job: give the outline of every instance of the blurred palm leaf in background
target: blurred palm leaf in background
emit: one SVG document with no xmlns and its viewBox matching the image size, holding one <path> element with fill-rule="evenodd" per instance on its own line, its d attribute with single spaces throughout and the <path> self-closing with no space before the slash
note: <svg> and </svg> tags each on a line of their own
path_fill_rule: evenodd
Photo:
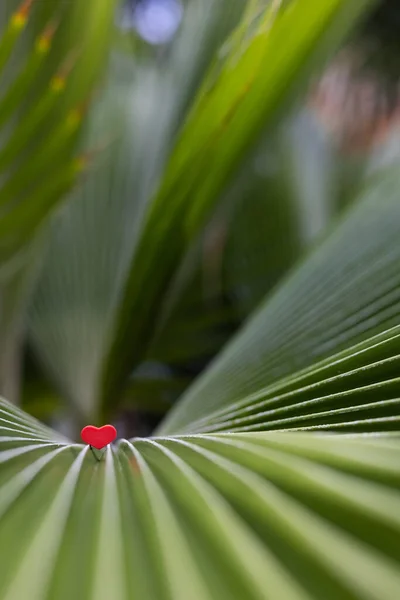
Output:
<svg viewBox="0 0 400 600">
<path fill-rule="evenodd" d="M 0 230 L 1 244 L 0 248 L 1 272 L 2 338 L 0 369 L 3 390 L 13 398 L 17 398 L 18 359 L 21 322 L 21 313 L 26 305 L 25 299 L 31 287 L 33 255 L 38 251 L 29 247 L 33 236 L 46 217 L 67 190 L 71 188 L 85 161 L 84 156 L 76 156 L 76 145 L 83 114 L 95 80 L 103 66 L 108 40 L 111 36 L 110 18 L 113 14 L 114 4 L 111 0 L 103 3 L 93 16 L 93 1 L 81 6 L 75 3 L 53 2 L 37 3 L 27 0 L 17 10 L 15 2 L 6 2 L 1 9 L 1 23 L 5 25 L 0 47 L 0 75 L 1 79 L 0 112 Z"/>
<path fill-rule="evenodd" d="M 0 183 L 1 317 L 1 392 L 14 402 L 0 400 L 0 549 L 0 599 L 115 599 L 173 600 L 250 599 L 394 599 L 400 596 L 399 274 L 400 217 L 398 155 L 383 144 L 348 160 L 332 128 L 320 127 L 327 107 L 315 101 L 320 75 L 369 32 L 375 15 L 361 28 L 374 2 L 293 0 L 284 1 L 139 0 L 125 4 L 41 1 L 31 4 L 6 3 L 1 9 Z M 89 422 L 100 425 L 108 419 L 118 426 L 120 441 L 96 453 L 76 442 L 80 428 Z M 148 19 L 169 12 L 179 20 L 157 31 Z"/>
</svg>

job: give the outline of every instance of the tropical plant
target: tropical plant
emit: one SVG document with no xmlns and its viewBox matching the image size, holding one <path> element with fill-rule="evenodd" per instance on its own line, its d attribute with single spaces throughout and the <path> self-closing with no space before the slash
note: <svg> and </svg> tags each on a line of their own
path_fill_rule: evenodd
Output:
<svg viewBox="0 0 400 600">
<path fill-rule="evenodd" d="M 0 7 L 0 206 L 1 325 L 0 386 L 8 400 L 0 400 L 0 597 L 5 600 L 110 600 L 312 599 L 394 600 L 400 596 L 400 435 L 398 364 L 400 360 L 400 210 L 398 165 L 370 155 L 350 176 L 301 101 L 310 82 L 374 3 L 364 0 L 188 1 L 181 29 L 173 43 L 155 52 L 131 33 L 114 28 L 114 0 L 7 2 Z M 77 442 L 81 426 L 115 422 L 121 439 L 100 452 Z M 141 411 L 152 412 L 157 429 L 150 437 L 141 437 Z M 33 378 L 23 364 L 34 355 Z"/>
</svg>

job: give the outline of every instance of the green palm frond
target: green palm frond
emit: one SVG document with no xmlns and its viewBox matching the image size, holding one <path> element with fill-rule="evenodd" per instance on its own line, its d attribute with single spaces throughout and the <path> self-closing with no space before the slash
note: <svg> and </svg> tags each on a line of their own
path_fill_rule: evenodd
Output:
<svg viewBox="0 0 400 600">
<path fill-rule="evenodd" d="M 189 114 L 166 169 L 159 191 L 147 211 L 145 225 L 130 268 L 107 357 L 104 363 L 101 390 L 101 402 L 103 406 L 113 402 L 116 390 L 121 386 L 132 365 L 139 361 L 143 346 L 151 333 L 159 299 L 163 294 L 192 241 L 216 206 L 221 193 L 246 153 L 266 126 L 271 125 L 278 112 L 302 85 L 312 66 L 321 61 L 366 9 L 368 2 L 343 2 L 336 0 L 317 4 L 299 0 L 275 13 L 266 8 L 259 26 L 239 53 L 234 45 L 222 65 L 218 65 L 217 77 L 213 69 L 205 81 Z M 161 262 L 159 247 L 164 249 Z M 142 297 L 141 290 L 146 290 L 146 298 Z"/>
<path fill-rule="evenodd" d="M 125 600 L 129 598 L 210 600 L 216 598 L 262 599 L 267 597 L 291 600 L 329 598 L 363 599 L 396 598 L 400 591 L 399 563 L 400 445 L 398 437 L 373 438 L 280 433 L 187 436 L 141 440 L 120 440 L 117 448 L 107 448 L 99 462 L 87 447 L 66 442 L 7 403 L 0 402 L 0 524 L 0 546 L 7 549 L 0 564 L 0 596 L 5 600 L 17 600 L 28 595 L 33 600 L 88 598 Z"/>
<path fill-rule="evenodd" d="M 381 381 L 373 367 L 381 359 L 379 340 L 395 340 L 399 314 L 398 261 L 397 241 L 400 231 L 400 217 L 397 169 L 390 168 L 369 181 L 355 205 L 343 218 L 341 223 L 259 308 L 248 323 L 217 359 L 209 370 L 200 377 L 171 414 L 162 431 L 177 432 L 183 424 L 199 419 L 200 430 L 208 430 L 208 426 L 218 429 L 263 428 L 289 428 L 316 423 L 315 407 L 311 409 L 308 422 L 306 408 L 308 401 L 316 398 L 321 426 L 335 427 L 336 416 L 342 423 L 346 412 L 350 428 L 360 420 L 359 428 L 368 427 L 368 419 L 377 419 L 376 428 L 390 428 L 392 419 L 397 423 L 398 403 L 393 371 L 386 371 L 376 396 L 367 384 Z M 351 377 L 353 369 L 362 368 L 365 387 L 358 389 Z M 385 360 L 397 354 L 394 341 Z M 369 359 L 371 349 L 376 347 L 376 359 Z M 372 381 L 367 380 L 367 367 L 373 371 Z M 382 397 L 382 406 L 369 403 Z M 339 410 L 336 414 L 331 411 L 332 406 Z M 382 396 L 386 385 L 388 395 Z M 296 420 L 296 409 L 301 418 Z M 216 426 L 211 416 L 214 411 Z M 227 418 L 217 415 L 221 411 Z"/>
<path fill-rule="evenodd" d="M 25 2 L 11 15 L 0 38 L 0 75 L 4 80 L 0 96 L 0 260 L 5 261 L 23 248 L 57 203 L 74 184 L 84 164 L 83 158 L 76 158 L 78 136 L 86 104 L 106 57 L 108 42 L 111 37 L 114 0 L 102 2 L 66 3 L 56 0 L 51 3 Z"/>
<path fill-rule="evenodd" d="M 18 385 L 24 318 L 29 309 L 29 342 L 50 380 L 24 381 L 29 406 L 56 427 L 59 409 L 69 413 L 73 439 L 81 425 L 110 419 L 121 431 L 116 443 L 97 451 L 55 431 L 0 397 L 0 600 L 287 600 L 394 600 L 400 596 L 400 380 L 399 169 L 378 167 L 355 192 L 346 188 L 347 211 L 339 211 L 346 182 L 334 180 L 341 168 L 327 145 L 318 144 L 301 110 L 294 115 L 285 110 L 307 84 L 312 67 L 324 60 L 372 2 L 351 0 L 251 2 L 208 3 L 192 0 L 175 43 L 161 51 L 127 52 L 127 39 L 112 29 L 114 1 L 33 2 L 25 30 L 15 1 L 0 7 L 0 80 L 0 309 L 0 387 Z M 130 439 L 129 420 L 143 410 L 160 416 L 175 402 L 153 437 Z M 192 361 L 214 359 L 193 382 Z M 41 228 L 64 196 L 69 200 L 46 228 Z M 43 262 L 32 303 L 28 303 L 41 257 Z M 74 188 L 83 159 L 86 174 Z M 104 75 L 95 99 L 92 94 L 103 68 Z M 118 47 L 107 60 L 110 39 Z M 295 258 L 307 248 L 307 255 L 295 265 Z M 274 158 L 277 169 L 265 176 Z M 93 100 L 87 124 L 85 107 Z M 261 176 L 253 167 L 261 160 Z"/>
<path fill-rule="evenodd" d="M 99 100 L 99 112 L 94 114 L 91 128 L 106 140 L 113 139 L 107 158 L 100 156 L 81 189 L 77 191 L 59 231 L 55 230 L 48 261 L 32 314 L 31 328 L 34 345 L 53 378 L 82 416 L 98 421 L 122 400 L 121 390 L 133 368 L 148 357 L 164 303 L 184 259 L 220 200 L 222 188 L 262 127 L 272 122 L 278 104 L 291 96 L 296 82 L 303 79 L 311 63 L 326 53 L 325 42 L 328 34 L 337 41 L 367 5 L 336 0 L 317 6 L 303 0 L 272 17 L 268 7 L 263 12 L 269 26 L 255 30 L 240 48 L 231 43 L 229 53 L 215 61 L 187 116 L 185 110 L 192 79 L 175 91 L 175 82 L 184 80 L 193 67 L 199 78 L 202 72 L 195 57 L 184 56 L 189 32 L 195 41 L 205 34 L 201 31 L 194 37 L 191 18 L 184 26 L 170 62 L 153 68 L 131 63 L 129 56 L 114 55 L 108 89 Z M 119 111 L 119 101 L 112 86 L 116 86 L 124 104 L 124 136 L 115 122 L 114 132 L 110 132 L 111 113 Z M 178 118 L 186 117 L 172 155 L 163 173 L 166 153 L 173 141 Z M 291 27 L 296 34 L 284 48 L 278 42 Z M 71 298 L 76 307 L 63 308 L 66 298 Z M 131 77 L 133 86 L 117 83 Z M 63 284 L 58 286 L 62 264 Z M 154 98 L 155 106 L 149 105 L 149 95 Z M 166 98 L 162 109 L 158 97 Z"/>
<path fill-rule="evenodd" d="M 115 52 L 112 57 L 109 75 L 90 115 L 85 142 L 88 147 L 100 147 L 101 151 L 95 156 L 82 184 L 72 195 L 68 205 L 52 230 L 46 259 L 31 313 L 30 328 L 34 348 L 57 385 L 84 418 L 99 419 L 98 401 L 101 391 L 101 370 L 107 354 L 128 271 L 142 234 L 144 217 L 180 119 L 183 119 L 191 89 L 198 81 L 207 65 L 203 64 L 204 56 L 195 51 L 204 43 L 215 49 L 221 41 L 214 19 L 221 12 L 221 7 L 206 11 L 202 2 L 194 2 L 168 60 L 153 64 Z M 229 1 L 224 7 L 229 15 L 232 9 Z M 144 356 L 146 349 L 144 342 L 141 347 Z M 198 28 L 199 16 L 203 25 Z M 192 47 L 187 51 L 189 39 Z"/>
<path fill-rule="evenodd" d="M 15 401 L 19 395 L 20 358 L 26 308 L 37 272 L 38 259 L 42 251 L 41 243 L 34 237 L 47 218 L 75 183 L 89 157 L 81 154 L 78 145 L 82 122 L 95 82 L 103 67 L 111 37 L 114 0 L 107 0 L 99 5 L 91 0 L 85 3 L 65 2 L 61 0 L 23 2 L 19 5 L 7 0 L 0 8 L 0 297 L 1 308 L 0 329 L 0 384 L 2 392 Z"/>
</svg>

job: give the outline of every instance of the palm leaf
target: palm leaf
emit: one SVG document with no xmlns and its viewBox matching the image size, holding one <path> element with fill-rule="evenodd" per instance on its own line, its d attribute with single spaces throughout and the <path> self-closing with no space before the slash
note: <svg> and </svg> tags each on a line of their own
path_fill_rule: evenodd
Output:
<svg viewBox="0 0 400 600">
<path fill-rule="evenodd" d="M 203 55 L 195 52 L 199 45 L 209 43 L 214 49 L 219 40 L 214 10 L 206 11 L 202 2 L 195 2 L 188 14 L 179 37 L 171 50 L 170 60 L 154 63 L 117 52 L 113 54 L 108 75 L 90 116 L 85 141 L 87 147 L 102 149 L 94 158 L 82 184 L 70 197 L 68 205 L 52 229 L 47 255 L 30 316 L 30 332 L 35 350 L 51 377 L 74 408 L 79 422 L 99 419 L 98 399 L 100 394 L 102 365 L 105 359 L 128 270 L 142 232 L 144 214 L 179 120 L 184 112 L 190 90 L 205 68 Z M 164 99 L 161 107 L 158 98 Z M 203 27 L 198 27 L 199 17 Z"/>
<path fill-rule="evenodd" d="M 284 599 L 329 598 L 365 599 L 398 597 L 400 589 L 399 565 L 400 449 L 398 437 L 371 438 L 278 433 L 188 436 L 142 440 L 121 440 L 116 448 L 109 447 L 99 462 L 87 448 L 63 441 L 30 417 L 1 401 L 0 474 L 0 545 L 8 548 L 0 564 L 0 595 L 6 600 L 16 600 L 28 594 L 33 600 L 79 598 L 151 599 L 274 598 Z"/>
<path fill-rule="evenodd" d="M 102 405 L 111 404 L 115 397 L 115 390 L 119 388 L 133 364 L 139 361 L 143 345 L 151 333 L 159 301 L 190 244 L 217 203 L 221 192 L 251 145 L 258 137 L 263 128 L 273 120 L 279 107 L 287 101 L 304 81 L 312 66 L 326 54 L 327 46 L 331 49 L 365 10 L 368 3 L 332 1 L 317 4 L 299 0 L 277 13 L 270 6 L 264 8 L 257 26 L 246 29 L 247 20 L 239 26 L 240 45 L 234 44 L 224 62 L 206 78 L 167 166 L 160 189 L 147 212 L 145 226 L 133 259 L 126 283 L 109 350 L 103 367 L 102 392 Z M 249 39 L 243 39 L 243 28 L 250 32 Z M 160 261 L 160 246 L 165 250 Z M 148 273 L 152 273 L 150 286 Z M 145 299 L 140 293 L 145 289 Z"/>
<path fill-rule="evenodd" d="M 36 349 L 58 385 L 81 413 L 99 420 L 99 414 L 109 413 L 122 400 L 121 388 L 134 368 L 149 354 L 166 298 L 185 257 L 220 200 L 222 188 L 257 136 L 261 127 L 273 121 L 278 104 L 292 95 L 293 90 L 320 53 L 325 54 L 327 35 L 337 41 L 365 8 L 367 3 L 345 3 L 335 0 L 317 6 L 302 0 L 275 16 L 264 5 L 258 20 L 255 13 L 247 13 L 222 55 L 216 60 L 189 113 L 154 198 L 155 187 L 160 178 L 166 154 L 188 101 L 188 87 L 177 99 L 173 82 L 182 80 L 192 60 L 189 56 L 184 71 L 174 59 L 162 74 L 159 67 L 142 67 L 139 60 L 133 76 L 140 79 L 140 88 L 125 89 L 138 108 L 126 121 L 126 137 L 131 127 L 134 139 L 129 150 L 122 138 L 106 158 L 95 167 L 84 188 L 77 192 L 74 206 L 69 206 L 59 242 L 57 232 L 32 315 L 32 335 Z M 71 297 L 79 308 L 79 316 L 62 314 L 63 298 Z M 181 61 L 187 47 L 187 38 L 184 29 L 176 47 L 176 54 Z M 87 257 L 77 263 L 70 248 L 84 244 Z M 165 109 L 149 106 L 148 96 L 165 98 Z M 283 48 L 279 41 L 289 27 L 297 32 Z M 55 283 L 54 272 L 60 277 L 60 264 L 64 264 L 64 288 Z M 45 323 L 42 315 L 56 311 L 52 322 Z M 109 155 L 117 156 L 117 145 L 120 149 L 119 161 L 108 161 Z M 91 251 L 87 249 L 86 233 L 90 229 Z M 204 179 L 205 161 L 213 167 Z M 107 269 L 99 268 L 98 257 L 107 262 Z M 114 210 L 110 200 L 117 197 L 121 202 Z M 81 196 L 88 198 L 79 209 Z M 92 192 L 95 184 L 97 197 L 95 202 Z M 129 232 L 126 227 L 131 218 L 133 223 Z M 90 312 L 86 319 L 82 305 Z M 99 168 L 104 183 L 99 184 Z M 121 62 L 121 56 L 115 56 L 115 63 Z M 115 228 L 107 225 L 119 221 Z M 64 257 L 58 264 L 55 257 Z M 98 201 L 104 208 L 98 211 Z"/>
<path fill-rule="evenodd" d="M 0 385 L 2 392 L 14 400 L 18 399 L 18 383 L 21 347 L 24 336 L 24 313 L 37 271 L 37 258 L 42 252 L 41 244 L 31 240 L 66 193 L 74 184 L 85 162 L 84 157 L 76 158 L 78 138 L 86 102 L 105 60 L 111 32 L 111 19 L 115 2 L 108 0 L 99 7 L 96 2 L 77 3 L 56 0 L 49 2 L 15 2 L 2 3 L 0 15 L 0 231 L 0 297 L 1 301 L 0 322 L 1 337 L 0 360 Z"/>
<path fill-rule="evenodd" d="M 0 597 L 6 600 L 129 599 L 157 600 L 308 599 L 380 600 L 400 597 L 400 442 L 398 408 L 399 311 L 398 240 L 400 224 L 397 171 L 390 169 L 367 181 L 354 206 L 345 214 L 330 235 L 273 292 L 213 364 L 187 392 L 160 431 L 178 435 L 119 441 L 99 453 L 61 436 L 6 401 L 0 399 L 0 547 L 6 549 L 0 562 Z M 138 201 L 130 202 L 133 187 L 130 166 L 134 117 L 130 112 L 132 62 L 118 57 L 93 116 L 87 143 L 103 143 L 104 151 L 92 164 L 88 178 L 54 226 L 47 263 L 32 313 L 31 330 L 35 346 L 80 418 L 95 413 L 99 395 L 122 378 L 128 364 L 119 330 L 128 308 L 138 309 L 132 341 L 144 340 L 139 358 L 169 354 L 153 333 L 166 334 L 168 317 L 179 307 L 181 264 L 232 171 L 255 135 L 256 125 L 269 121 L 276 103 L 285 97 L 292 70 L 310 58 L 311 48 L 341 12 L 355 18 L 362 5 L 330 1 L 320 6 L 300 0 L 280 15 L 266 38 L 258 29 L 266 24 L 263 2 L 254 1 L 229 44 L 227 62 L 218 63 L 217 83 L 206 90 L 186 123 L 156 201 L 148 204 L 150 180 L 143 177 Z M 276 90 L 267 94 L 268 74 L 243 98 L 236 95 L 244 80 L 235 79 L 258 51 L 264 60 L 270 40 L 300 19 L 304 38 L 295 29 L 286 58 L 278 43 L 276 65 L 271 54 L 273 76 L 286 59 Z M 210 138 L 214 160 L 209 182 L 200 178 Z M 60 108 L 74 102 L 85 87 L 82 74 Z M 120 370 L 102 386 L 102 375 L 115 364 L 117 349 L 122 357 Z M 35 229 L 38 189 L 25 206 Z M 220 129 L 221 117 L 233 108 L 236 115 L 229 131 Z M 98 194 L 106 185 L 116 191 L 117 212 L 109 207 L 110 194 Z M 158 243 L 167 253 L 169 239 L 172 247 L 159 269 L 155 249 Z M 55 146 L 73 154 L 59 127 Z M 102 234 L 114 230 L 103 249 L 97 229 L 100 223 Z M 166 118 L 163 152 L 173 137 Z M 162 151 L 146 173 L 159 173 Z M 202 313 L 194 326 L 206 331 L 208 322 Z M 111 117 L 116 138 L 101 125 Z M 39 167 L 49 169 L 46 152 L 38 157 Z M 245 131 L 247 109 L 256 108 Z M 172 197 L 176 214 L 165 211 Z M 198 158 L 190 173 L 185 161 Z M 191 329 L 182 317 L 180 324 L 184 333 Z M 100 217 L 92 223 L 95 201 Z M 137 230 L 122 221 L 129 215 Z M 81 276 L 95 267 L 92 279 Z M 150 324 L 159 307 L 165 311 Z M 185 137 L 193 134 L 192 147 Z M 82 353 L 75 350 L 83 339 Z M 88 86 L 94 73 L 88 70 Z M 239 62 L 230 70 L 233 57 Z M 133 272 L 139 280 L 132 286 Z"/>
<path fill-rule="evenodd" d="M 74 159 L 76 142 L 83 114 L 83 103 L 87 101 L 107 52 L 107 42 L 110 38 L 114 0 L 108 0 L 99 7 L 93 2 L 66 4 L 56 0 L 40 7 L 35 15 L 35 2 L 26 1 L 10 18 L 0 41 L 0 74 L 5 80 L 0 97 L 0 204 L 1 208 L 0 229 L 0 260 L 6 260 L 24 246 L 59 200 L 74 183 L 83 161 Z M 32 26 L 25 30 L 31 10 L 33 14 Z"/>
<path fill-rule="evenodd" d="M 397 427 L 398 404 L 395 373 L 390 366 L 395 358 L 399 307 L 398 257 L 397 242 L 400 230 L 400 216 L 398 192 L 398 173 L 390 168 L 367 182 L 357 202 L 331 234 L 286 280 L 261 306 L 252 318 L 209 369 L 186 394 L 161 431 L 175 431 L 184 424 L 198 419 L 200 429 L 254 429 L 322 426 L 335 427 L 336 420 L 343 426 L 345 413 L 350 427 L 369 427 L 386 428 Z M 382 375 L 378 375 L 382 359 Z"/>
</svg>

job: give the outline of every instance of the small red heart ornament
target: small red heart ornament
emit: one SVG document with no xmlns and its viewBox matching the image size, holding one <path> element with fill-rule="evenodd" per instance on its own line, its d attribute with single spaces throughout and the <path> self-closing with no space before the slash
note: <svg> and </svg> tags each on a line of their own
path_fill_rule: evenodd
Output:
<svg viewBox="0 0 400 600">
<path fill-rule="evenodd" d="M 115 440 L 117 432 L 114 426 L 108 424 L 101 427 L 100 428 L 90 425 L 84 427 L 81 432 L 81 437 L 84 442 L 89 445 L 99 450 L 106 446 Z"/>
</svg>

